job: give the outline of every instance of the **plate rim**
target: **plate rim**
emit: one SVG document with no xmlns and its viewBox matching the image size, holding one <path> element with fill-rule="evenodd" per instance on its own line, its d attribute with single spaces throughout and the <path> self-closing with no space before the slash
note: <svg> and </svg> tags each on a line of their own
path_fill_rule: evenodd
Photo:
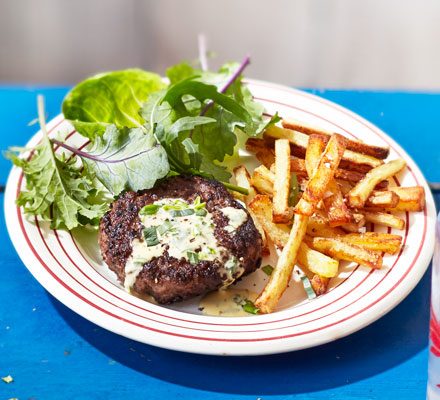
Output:
<svg viewBox="0 0 440 400">
<path fill-rule="evenodd" d="M 16 178 L 13 174 L 19 174 L 18 168 L 13 167 L 7 181 L 4 206 L 7 229 L 12 242 L 22 261 L 39 283 L 56 298 L 75 312 L 94 323 L 106 329 L 126 337 L 145 343 L 174 350 L 216 355 L 222 354 L 241 355 L 248 355 L 271 354 L 311 347 L 329 342 L 348 335 L 370 324 L 387 313 L 401 302 L 412 290 L 422 277 L 428 266 L 433 253 L 434 243 L 433 235 L 434 229 L 433 223 L 431 235 L 429 231 L 430 217 L 427 209 L 427 231 L 424 247 L 429 249 L 423 249 L 417 261 L 419 267 L 415 269 L 415 276 L 412 280 L 406 279 L 396 286 L 396 293 L 391 298 L 388 294 L 384 296 L 388 301 L 381 304 L 380 299 L 363 314 L 363 320 L 352 324 L 350 328 L 346 329 L 333 337 L 319 338 L 313 342 L 303 346 L 290 347 L 288 342 L 280 343 L 278 348 L 268 346 L 264 349 L 251 348 L 235 349 L 231 351 L 222 351 L 214 347 L 182 348 L 181 344 L 168 340 L 164 342 L 153 340 L 145 340 L 145 337 L 141 338 L 130 330 L 127 331 L 114 326 L 108 326 L 105 320 L 90 314 L 84 309 L 84 305 L 63 292 L 51 281 L 46 280 L 39 274 L 41 266 L 37 266 L 30 259 L 34 256 L 29 253 L 29 249 L 20 249 L 20 241 L 14 230 L 14 213 L 8 211 L 9 206 L 16 210 L 14 188 L 10 183 Z M 258 80 L 245 79 L 247 83 L 265 85 L 268 89 L 275 88 L 296 94 L 300 94 L 335 108 L 362 123 L 377 133 L 393 147 L 404 155 L 406 160 L 410 160 L 415 168 L 415 172 L 422 180 L 421 184 L 427 189 L 426 180 L 415 162 L 395 140 L 366 119 L 346 108 L 316 95 L 286 86 Z M 432 194 L 428 188 L 426 192 L 426 208 L 431 210 L 434 203 Z M 48 127 L 54 128 L 64 120 L 62 113 L 49 122 Z M 30 142 L 39 136 L 40 130 L 30 138 Z M 375 312 L 377 307 L 381 312 Z M 435 219 L 435 206 L 434 208 L 434 221 Z"/>
</svg>

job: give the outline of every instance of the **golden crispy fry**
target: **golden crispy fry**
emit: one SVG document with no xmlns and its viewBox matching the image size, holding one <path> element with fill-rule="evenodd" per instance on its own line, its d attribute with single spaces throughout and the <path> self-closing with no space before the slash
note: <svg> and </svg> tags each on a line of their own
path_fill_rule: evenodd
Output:
<svg viewBox="0 0 440 400">
<path fill-rule="evenodd" d="M 310 248 L 307 244 L 303 242 L 300 246 L 297 259 L 297 263 L 303 268 L 305 268 L 315 274 L 317 274 L 323 277 L 330 278 L 336 276 L 338 272 L 339 265 L 338 261 L 319 252 Z"/>
<path fill-rule="evenodd" d="M 359 141 L 348 139 L 347 145 L 347 149 L 381 159 L 386 159 L 389 154 L 389 147 L 384 147 L 369 145 Z M 324 135 L 328 141 L 330 137 L 334 132 L 324 129 L 316 127 L 307 123 L 306 123 L 291 119 L 287 120 L 283 120 L 282 123 L 283 127 L 289 129 L 301 132 L 309 135 L 313 134 L 317 134 Z"/>
<path fill-rule="evenodd" d="M 285 247 L 289 238 L 289 227 L 281 224 L 276 224 L 271 221 L 272 209 L 272 205 L 269 197 L 258 194 L 250 204 L 249 208 L 254 213 L 255 217 L 259 222 L 261 224 L 267 235 L 277 247 L 281 249 Z M 301 243 L 297 261 L 300 266 L 312 272 L 321 274 L 328 277 L 335 276 L 337 272 L 339 264 L 337 261 L 308 247 L 305 243 Z"/>
<path fill-rule="evenodd" d="M 309 219 L 307 230 L 307 235 L 315 237 L 315 236 L 324 237 L 335 237 L 345 235 L 345 231 L 339 228 L 333 228 L 328 225 L 328 219 L 321 218 L 316 216 L 316 214 Z"/>
<path fill-rule="evenodd" d="M 388 253 L 389 254 L 393 254 L 397 253 L 400 249 L 402 240 L 402 236 L 391 234 L 386 233 L 368 232 L 364 232 L 366 233 L 348 234 L 337 238 L 347 243 L 356 245 L 364 248 L 364 249 Z"/>
<path fill-rule="evenodd" d="M 237 167 L 233 171 L 237 185 L 242 187 L 248 189 L 248 195 L 244 196 L 243 200 L 248 207 L 249 204 L 257 194 L 250 181 L 250 176 L 246 168 L 242 165 L 241 165 Z M 264 230 L 258 219 L 252 210 L 248 209 L 249 212 L 253 220 L 255 226 L 259 232 L 262 238 L 263 254 L 269 254 L 269 249 L 267 243 L 266 235 Z"/>
<path fill-rule="evenodd" d="M 313 248 L 330 256 L 335 258 L 354 262 L 373 268 L 379 269 L 382 265 L 382 257 L 380 252 L 367 250 L 359 246 L 347 243 L 339 238 L 327 238 L 315 237 L 308 243 Z"/>
<path fill-rule="evenodd" d="M 405 227 L 405 221 L 402 219 L 394 215 L 382 212 L 378 212 L 362 211 L 365 217 L 366 221 L 374 223 L 380 225 L 388 226 L 396 229 L 403 230 Z"/>
<path fill-rule="evenodd" d="M 308 135 L 296 131 L 275 126 L 269 126 L 264 133 L 264 137 L 269 143 L 275 139 L 279 139 L 281 138 L 288 139 L 292 146 L 291 153 L 296 156 L 304 157 L 308 144 Z M 341 168 L 349 169 L 353 169 L 361 172 L 365 172 L 370 169 L 383 164 L 383 161 L 374 157 L 359 153 L 349 150 L 345 150 L 342 157 L 346 164 L 347 168 L 341 164 Z M 359 166 L 363 166 L 360 169 Z"/>
<path fill-rule="evenodd" d="M 316 209 L 317 205 L 323 198 L 329 182 L 333 179 L 334 173 L 338 166 L 345 148 L 345 138 L 335 134 L 329 141 L 314 173 L 307 185 L 305 190 L 294 211 L 296 213 L 311 216 Z"/>
<path fill-rule="evenodd" d="M 253 212 L 256 218 L 266 233 L 266 234 L 278 248 L 283 248 L 287 242 L 289 237 L 290 228 L 288 226 L 280 224 L 275 224 L 272 220 L 272 203 L 270 199 L 267 195 L 256 195 L 254 199 L 249 203 L 248 209 Z"/>
<path fill-rule="evenodd" d="M 252 175 L 251 179 L 251 183 L 259 193 L 268 195 L 272 196 L 275 176 L 270 170 L 263 165 L 261 165 L 255 169 Z"/>
<path fill-rule="evenodd" d="M 312 277 L 311 282 L 311 284 L 313 289 L 317 296 L 324 295 L 327 291 L 328 286 L 331 278 L 327 278 L 316 274 Z"/>
<path fill-rule="evenodd" d="M 372 169 L 365 176 L 348 194 L 348 198 L 349 206 L 353 208 L 360 208 L 364 206 L 368 198 L 378 183 L 394 175 L 400 171 L 406 166 L 406 162 L 402 159 L 397 159 Z"/>
<path fill-rule="evenodd" d="M 352 213 L 353 218 L 353 222 L 341 225 L 341 229 L 342 228 L 346 231 L 355 233 L 359 232 L 360 228 L 364 227 L 366 222 L 366 219 L 364 215 L 359 213 Z"/>
<path fill-rule="evenodd" d="M 305 164 L 307 173 L 309 177 L 313 176 L 315 171 L 318 166 L 321 156 L 325 149 L 326 143 L 322 136 L 318 135 L 311 135 L 309 138 L 308 145 L 305 156 Z"/>
<path fill-rule="evenodd" d="M 422 211 L 425 206 L 425 192 L 423 187 L 419 186 L 413 187 L 393 187 L 388 189 L 397 194 L 399 198 L 398 204 L 394 207 L 389 209 L 391 211 Z"/>
<path fill-rule="evenodd" d="M 339 226 L 353 222 L 353 217 L 352 213 L 348 208 L 345 203 L 339 185 L 332 179 L 329 184 L 328 189 L 331 193 L 331 196 L 325 197 L 323 200 L 328 213 L 329 227 L 335 227 Z"/>
<path fill-rule="evenodd" d="M 286 288 L 291 277 L 292 271 L 298 255 L 299 249 L 307 228 L 308 217 L 303 215 L 295 215 L 291 231 L 290 230 L 289 238 L 279 258 L 276 266 L 271 275 L 268 283 L 260 294 L 255 302 L 255 306 L 263 313 L 269 313 L 273 311 Z"/>
<path fill-rule="evenodd" d="M 290 190 L 290 146 L 288 140 L 284 139 L 278 139 L 275 143 L 275 179 L 273 187 L 273 214 L 272 218 L 275 223 L 288 223 L 292 221 L 293 211 L 288 202 Z"/>
<path fill-rule="evenodd" d="M 274 163 L 275 159 L 274 152 L 272 148 L 268 146 L 266 142 L 262 139 L 254 138 L 249 138 L 246 142 L 246 150 L 250 152 L 255 154 L 256 158 L 264 165 L 268 168 Z"/>
<path fill-rule="evenodd" d="M 396 207 L 399 202 L 399 197 L 394 191 L 388 190 L 390 191 L 373 191 L 366 201 L 365 206 L 368 207 L 375 207 L 385 209 L 392 208 Z"/>
</svg>

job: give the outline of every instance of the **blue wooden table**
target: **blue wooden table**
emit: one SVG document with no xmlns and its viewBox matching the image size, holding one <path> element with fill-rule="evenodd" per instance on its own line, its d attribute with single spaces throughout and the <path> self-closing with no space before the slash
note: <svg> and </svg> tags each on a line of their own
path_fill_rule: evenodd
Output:
<svg viewBox="0 0 440 400">
<path fill-rule="evenodd" d="M 15 381 L 8 384 L 0 381 L 0 400 L 12 398 L 45 400 L 58 399 L 250 399 L 390 399 L 423 399 L 425 394 L 427 371 L 427 356 L 430 279 L 428 272 L 415 289 L 397 308 L 372 325 L 346 338 L 312 349 L 272 356 L 227 358 L 194 355 L 165 350 L 134 342 L 99 328 L 68 309 L 46 292 L 34 279 L 21 262 L 9 240 L 2 215 L 0 230 L 1 251 L 0 256 L 0 377 L 11 375 Z M 440 154 L 438 134 L 440 123 L 440 94 L 422 94 L 345 91 L 318 91 L 319 95 L 348 107 L 376 124 L 399 142 L 413 157 L 429 180 L 440 181 Z M 23 145 L 38 127 L 26 125 L 36 117 L 36 94 L 45 94 L 49 119 L 59 113 L 61 101 L 68 88 L 1 87 L 0 92 L 0 148 L 4 149 L 11 145 Z M 0 184 L 4 184 L 10 167 L 9 162 L 0 158 Z"/>
</svg>

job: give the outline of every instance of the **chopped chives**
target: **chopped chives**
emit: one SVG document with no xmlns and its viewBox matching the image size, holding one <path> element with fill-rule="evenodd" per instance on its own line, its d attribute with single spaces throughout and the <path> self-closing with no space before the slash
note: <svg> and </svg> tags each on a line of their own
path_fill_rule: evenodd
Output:
<svg viewBox="0 0 440 400">
<path fill-rule="evenodd" d="M 274 269 L 271 265 L 266 265 L 261 268 L 264 273 L 269 276 L 271 275 Z"/>
<path fill-rule="evenodd" d="M 160 235 L 164 235 L 165 233 L 169 231 L 173 228 L 173 224 L 168 220 L 165 220 L 163 224 L 157 227 L 157 231 Z"/>
<path fill-rule="evenodd" d="M 187 255 L 188 259 L 191 264 L 197 264 L 199 262 L 199 258 L 198 253 L 193 252 L 191 251 L 187 251 Z"/>
<path fill-rule="evenodd" d="M 300 278 L 302 282 L 304 288 L 306 292 L 308 299 L 312 299 L 316 298 L 316 294 L 313 288 L 309 279 L 306 275 L 302 274 Z"/>
<path fill-rule="evenodd" d="M 242 307 L 245 312 L 252 314 L 257 314 L 259 313 L 259 309 L 255 306 L 253 302 L 246 298 L 244 304 L 242 304 Z"/>
<path fill-rule="evenodd" d="M 155 226 L 150 226 L 152 227 L 144 228 L 143 232 L 144 238 L 147 244 L 147 246 L 154 246 L 158 244 L 159 244 L 159 240 L 157 236 L 157 227 Z"/>
<path fill-rule="evenodd" d="M 140 212 L 140 215 L 152 215 L 156 214 L 160 206 L 156 204 L 148 204 L 141 208 Z"/>
<path fill-rule="evenodd" d="M 188 216 L 194 214 L 194 210 L 192 209 L 183 209 L 181 210 L 171 210 L 171 216 L 174 217 L 179 217 Z"/>
<path fill-rule="evenodd" d="M 202 209 L 196 209 L 195 214 L 198 216 L 202 216 L 202 217 L 207 215 L 207 211 L 205 209 L 201 208 Z"/>
</svg>

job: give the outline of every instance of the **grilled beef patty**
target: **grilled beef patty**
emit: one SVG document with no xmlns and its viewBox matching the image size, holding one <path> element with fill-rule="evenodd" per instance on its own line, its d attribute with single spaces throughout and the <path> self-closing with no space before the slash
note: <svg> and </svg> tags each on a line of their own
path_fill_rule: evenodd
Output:
<svg viewBox="0 0 440 400">
<path fill-rule="evenodd" d="M 225 263 L 227 257 L 235 257 L 240 266 L 240 271 L 232 275 L 232 280 L 254 271 L 260 266 L 261 261 L 262 239 L 249 214 L 229 193 L 221 183 L 196 176 L 176 176 L 163 181 L 155 188 L 138 192 L 125 192 L 111 205 L 111 209 L 105 214 L 100 223 L 99 242 L 103 258 L 111 270 L 115 272 L 119 280 L 124 284 L 126 264 L 132 254 L 132 243 L 134 239 L 142 240 L 143 227 L 139 215 L 140 208 L 162 199 L 177 198 L 192 204 L 199 195 L 202 202 L 206 203 L 206 209 L 211 215 L 217 245 L 225 249 L 223 256 L 211 261 L 201 260 L 196 263 L 192 263 L 184 257 L 179 259 L 169 256 L 166 246 L 162 254 L 144 263 L 131 288 L 134 293 L 151 295 L 159 303 L 166 304 L 194 297 L 219 288 L 225 284 Z M 248 217 L 234 232 L 229 232 L 226 228 L 230 222 L 221 210 L 227 207 L 244 210 Z"/>
</svg>

